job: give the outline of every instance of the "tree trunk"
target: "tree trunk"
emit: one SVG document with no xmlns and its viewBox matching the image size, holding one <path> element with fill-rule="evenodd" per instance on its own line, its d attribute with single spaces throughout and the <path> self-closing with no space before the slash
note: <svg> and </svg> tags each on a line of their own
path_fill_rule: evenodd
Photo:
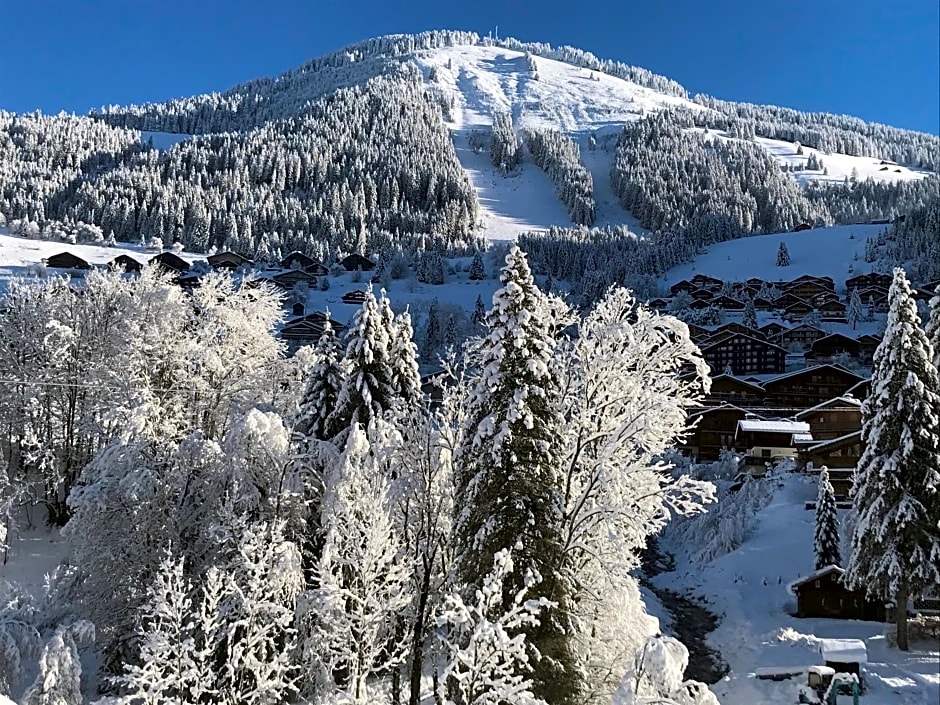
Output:
<svg viewBox="0 0 940 705">
<path fill-rule="evenodd" d="M 897 632 L 896 638 L 898 650 L 909 651 L 908 634 L 907 607 L 908 595 L 908 589 L 906 583 L 902 582 L 898 587 L 896 594 L 895 620 Z"/>
<path fill-rule="evenodd" d="M 430 578 L 431 570 L 426 566 L 422 578 L 417 611 L 414 622 L 412 641 L 412 648 L 410 670 L 410 684 L 409 705 L 419 705 L 423 659 L 424 637 L 428 596 L 430 589 Z"/>
</svg>

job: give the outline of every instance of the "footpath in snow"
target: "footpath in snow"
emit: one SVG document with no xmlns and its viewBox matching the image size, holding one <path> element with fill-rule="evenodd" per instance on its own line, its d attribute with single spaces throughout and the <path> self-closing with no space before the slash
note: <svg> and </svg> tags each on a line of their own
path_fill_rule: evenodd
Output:
<svg viewBox="0 0 940 705">
<path fill-rule="evenodd" d="M 882 623 L 828 619 L 799 619 L 788 614 L 795 609 L 795 600 L 787 591 L 788 583 L 813 571 L 813 538 L 814 512 L 804 509 L 804 502 L 816 499 L 815 480 L 802 475 L 787 475 L 762 481 L 777 483 L 771 503 L 756 515 L 750 537 L 738 549 L 703 566 L 695 565 L 685 546 L 672 546 L 664 539 L 663 549 L 676 553 L 676 570 L 653 578 L 658 586 L 678 591 L 687 590 L 704 598 L 720 619 L 720 625 L 706 638 L 732 669 L 726 678 L 711 686 L 723 705 L 787 704 L 797 702 L 800 687 L 806 683 L 805 676 L 783 681 L 759 680 L 753 675 L 758 668 L 797 668 L 821 663 L 816 644 L 818 638 L 862 639 L 866 642 L 869 662 L 862 670 L 868 688 L 862 702 L 872 705 L 934 705 L 940 702 L 940 646 L 914 645 L 910 652 L 902 652 L 886 644 Z"/>
</svg>

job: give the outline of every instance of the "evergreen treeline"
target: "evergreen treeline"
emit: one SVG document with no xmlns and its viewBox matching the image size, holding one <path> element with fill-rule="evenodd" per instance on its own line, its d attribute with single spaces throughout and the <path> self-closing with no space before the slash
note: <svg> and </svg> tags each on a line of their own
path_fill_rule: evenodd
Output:
<svg viewBox="0 0 940 705">
<path fill-rule="evenodd" d="M 892 266 L 905 266 L 914 282 L 922 283 L 940 279 L 940 197 L 936 197 L 930 204 L 909 213 L 904 221 L 896 222 L 884 236 L 885 248 L 877 252 L 873 260 L 878 262 L 884 268 Z"/>
<path fill-rule="evenodd" d="M 504 175 L 517 167 L 522 162 L 522 146 L 516 134 L 511 115 L 503 112 L 494 113 L 490 139 L 490 156 L 492 162 Z"/>
<path fill-rule="evenodd" d="M 580 161 L 580 152 L 577 145 L 570 137 L 554 130 L 527 129 L 524 133 L 526 144 L 537 166 L 546 172 L 556 186 L 561 200 L 575 224 L 589 226 L 593 225 L 596 215 L 596 207 L 593 190 L 593 180 L 591 174 Z"/>
<path fill-rule="evenodd" d="M 878 123 L 869 123 L 857 117 L 824 113 L 809 113 L 782 107 L 720 100 L 706 95 L 696 95 L 694 101 L 718 112 L 720 116 L 704 111 L 697 113 L 702 124 L 732 132 L 736 129 L 745 131 L 752 135 L 800 143 L 821 151 L 888 159 L 902 164 L 940 171 L 940 136 L 893 127 Z"/>
<path fill-rule="evenodd" d="M 684 113 L 668 112 L 626 125 L 619 139 L 612 174 L 612 187 L 624 207 L 632 213 L 649 229 L 688 228 L 699 242 L 712 242 L 754 232 L 777 232 L 790 230 L 802 222 L 812 222 L 825 215 L 825 210 L 810 203 L 795 182 L 783 173 L 765 149 L 747 142 L 723 140 L 691 131 Z"/>
<path fill-rule="evenodd" d="M 9 157 L 5 153 L 1 211 L 9 218 L 73 220 L 96 224 L 120 240 L 179 239 L 185 247 L 198 251 L 225 247 L 263 260 L 297 249 L 328 259 L 340 252 L 397 248 L 420 249 L 433 233 L 439 247 L 461 251 L 472 243 L 478 205 L 476 196 L 458 160 L 438 108 L 426 94 L 418 76 L 408 73 L 371 80 L 363 87 L 343 89 L 315 103 L 305 116 L 272 122 L 248 132 L 204 136 L 184 141 L 163 154 L 134 143 L 134 133 L 83 118 L 6 117 L 1 123 Z M 88 153 L 69 154 L 73 141 L 90 142 Z"/>
<path fill-rule="evenodd" d="M 547 232 L 521 233 L 518 242 L 529 254 L 535 269 L 552 277 L 569 282 L 574 293 L 580 296 L 585 304 L 600 300 L 611 284 L 618 283 L 628 287 L 641 299 L 659 295 L 657 277 L 673 267 L 692 258 L 698 247 L 683 233 L 672 232 L 656 233 L 642 239 L 625 227 L 607 228 L 600 229 L 570 228 L 551 228 Z"/>
<path fill-rule="evenodd" d="M 814 181 L 807 184 L 804 189 L 805 196 L 811 202 L 827 208 L 834 222 L 843 223 L 867 222 L 877 219 L 894 219 L 900 215 L 905 215 L 916 209 L 924 206 L 933 199 L 940 197 L 940 176 L 932 175 L 924 179 L 892 182 L 878 182 L 872 179 L 839 183 L 829 183 Z"/>
</svg>

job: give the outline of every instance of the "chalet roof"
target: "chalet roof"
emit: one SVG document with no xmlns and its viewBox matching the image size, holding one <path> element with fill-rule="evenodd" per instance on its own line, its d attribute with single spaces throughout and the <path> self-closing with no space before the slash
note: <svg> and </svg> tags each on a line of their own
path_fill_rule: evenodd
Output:
<svg viewBox="0 0 940 705">
<path fill-rule="evenodd" d="M 839 365 L 829 363 L 805 368 L 778 375 L 764 381 L 763 385 L 766 390 L 767 385 L 806 374 L 813 374 L 825 369 L 836 371 L 844 375 L 856 378 L 860 383 L 864 378 Z"/>
<path fill-rule="evenodd" d="M 787 333 L 814 331 L 820 333 L 824 336 L 827 335 L 825 331 L 815 326 L 808 324 L 804 323 L 789 329 L 783 332 L 784 336 Z"/>
<path fill-rule="evenodd" d="M 299 251 L 293 251 L 281 260 L 279 264 L 284 269 L 290 269 L 295 261 L 298 263 L 301 268 L 305 268 L 309 266 L 317 263 L 317 260 Z"/>
<path fill-rule="evenodd" d="M 812 434 L 808 433 L 793 433 L 791 440 L 794 445 L 807 445 L 813 443 L 814 441 Z"/>
<path fill-rule="evenodd" d="M 723 403 L 721 405 L 705 407 L 693 411 L 689 413 L 689 418 L 697 417 L 719 411 L 727 411 L 731 410 L 740 412 L 745 415 L 753 413 L 733 404 Z"/>
<path fill-rule="evenodd" d="M 856 440 L 861 438 L 861 431 L 859 430 L 833 439 L 829 439 L 814 445 L 806 449 L 806 452 L 811 453 L 821 451 L 831 447 Z"/>
<path fill-rule="evenodd" d="M 234 263 L 238 266 L 246 264 L 253 264 L 252 260 L 232 251 L 224 251 L 208 256 L 207 259 L 208 264 L 213 267 L 230 263 Z"/>
<path fill-rule="evenodd" d="M 349 255 L 338 262 L 348 271 L 352 271 L 360 267 L 364 271 L 373 269 L 376 264 L 367 258 L 357 253 Z"/>
<path fill-rule="evenodd" d="M 90 264 L 84 259 L 70 252 L 66 251 L 51 256 L 46 259 L 47 266 L 55 268 L 72 269 L 90 269 Z"/>
<path fill-rule="evenodd" d="M 796 596 L 797 590 L 800 586 L 814 581 L 822 577 L 829 575 L 836 571 L 840 577 L 844 574 L 844 570 L 840 567 L 836 565 L 828 565 L 817 570 L 804 577 L 799 578 L 787 585 L 787 591 L 792 595 Z"/>
<path fill-rule="evenodd" d="M 188 262 L 171 251 L 165 251 L 149 259 L 149 264 L 158 264 L 169 269 L 181 272 L 187 271 L 191 266 Z"/>
<path fill-rule="evenodd" d="M 879 336 L 871 334 L 865 334 L 858 337 L 856 342 L 863 343 L 873 343 L 877 345 L 881 343 L 883 339 Z"/>
<path fill-rule="evenodd" d="M 808 423 L 789 420 L 779 420 L 745 419 L 738 422 L 739 429 L 744 432 L 775 433 L 810 434 L 810 427 Z"/>
<path fill-rule="evenodd" d="M 838 663 L 854 663 L 863 664 L 867 663 L 867 649 L 864 641 L 857 639 L 819 639 L 818 644 L 819 652 L 824 661 Z"/>
<path fill-rule="evenodd" d="M 721 379 L 725 379 L 730 380 L 742 386 L 748 387 L 752 389 L 756 392 L 763 395 L 766 391 L 759 385 L 736 376 L 722 373 L 711 378 L 713 383 Z"/>
<path fill-rule="evenodd" d="M 851 395 L 846 394 L 826 401 L 813 407 L 798 412 L 794 417 L 798 419 L 812 413 L 829 408 L 841 406 L 861 407 L 862 402 Z"/>
<path fill-rule="evenodd" d="M 841 342 L 843 341 L 848 343 L 853 347 L 858 347 L 858 340 L 845 335 L 841 333 L 831 333 L 813 342 L 813 349 L 818 345 L 822 348 L 825 344 L 838 341 Z"/>
<path fill-rule="evenodd" d="M 113 268 L 122 267 L 127 271 L 139 271 L 144 265 L 136 259 L 126 254 L 120 254 L 109 262 L 108 266 Z"/>
<path fill-rule="evenodd" d="M 766 324 L 758 328 L 759 332 L 764 332 L 770 330 L 774 330 L 787 331 L 791 329 L 787 326 L 782 324 L 774 321 Z"/>
</svg>

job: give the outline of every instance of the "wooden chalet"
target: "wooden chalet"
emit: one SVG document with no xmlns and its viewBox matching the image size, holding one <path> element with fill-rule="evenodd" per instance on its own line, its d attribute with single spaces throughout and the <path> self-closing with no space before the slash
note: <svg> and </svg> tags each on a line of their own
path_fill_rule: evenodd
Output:
<svg viewBox="0 0 940 705">
<path fill-rule="evenodd" d="M 713 371 L 723 372 L 729 366 L 734 375 L 766 374 L 783 372 L 785 368 L 786 351 L 781 347 L 760 339 L 740 333 L 735 333 L 717 342 L 705 345 L 702 350 L 703 357 Z"/>
<path fill-rule="evenodd" d="M 46 266 L 52 268 L 72 270 L 87 270 L 91 269 L 90 263 L 74 254 L 70 252 L 66 251 L 46 258 Z"/>
<path fill-rule="evenodd" d="M 855 619 L 869 621 L 885 621 L 886 613 L 884 604 L 868 599 L 863 591 L 853 591 L 848 589 L 843 582 L 844 570 L 838 566 L 830 565 L 795 581 L 788 586 L 788 590 L 797 600 L 797 617 L 809 618 Z"/>
<path fill-rule="evenodd" d="M 743 409 L 727 403 L 722 405 L 692 411 L 689 416 L 689 430 L 682 443 L 683 450 L 698 461 L 713 461 L 719 459 L 721 449 L 733 449 L 735 433 L 738 423 L 750 414 Z"/>
<path fill-rule="evenodd" d="M 690 280 L 693 285 L 698 288 L 702 288 L 714 291 L 720 290 L 724 284 L 723 280 L 700 273 L 693 276 Z"/>
<path fill-rule="evenodd" d="M 157 266 L 165 272 L 172 274 L 181 274 L 187 272 L 190 268 L 190 264 L 185 260 L 176 254 L 170 251 L 165 251 L 149 259 L 149 264 Z"/>
<path fill-rule="evenodd" d="M 746 283 L 750 286 L 759 289 L 764 287 L 767 283 L 766 281 L 758 277 L 747 278 Z"/>
<path fill-rule="evenodd" d="M 850 389 L 854 388 L 863 378 L 838 365 L 823 364 L 794 371 L 774 377 L 763 382 L 762 386 L 767 394 L 767 403 L 782 407 L 809 408 L 844 394 Z"/>
<path fill-rule="evenodd" d="M 834 291 L 834 280 L 828 276 L 822 276 L 803 274 L 789 281 L 782 283 L 784 287 L 797 285 L 802 283 L 811 282 L 819 283 L 829 289 Z"/>
<path fill-rule="evenodd" d="M 860 357 L 860 346 L 857 340 L 839 333 L 834 333 L 814 341 L 807 352 L 805 357 L 817 361 L 831 361 L 836 357 L 842 355 L 848 355 L 854 358 Z"/>
<path fill-rule="evenodd" d="M 705 399 L 705 404 L 716 404 L 731 403 L 748 407 L 761 405 L 766 395 L 765 390 L 758 384 L 731 375 L 719 374 L 711 378 L 711 388 Z"/>
<path fill-rule="evenodd" d="M 940 279 L 937 279 L 923 284 L 918 288 L 933 292 L 936 292 L 939 287 L 940 289 Z"/>
<path fill-rule="evenodd" d="M 860 431 L 862 423 L 861 408 L 862 402 L 854 397 L 843 395 L 796 413 L 794 419 L 809 423 L 814 440 L 820 442 L 842 437 Z"/>
<path fill-rule="evenodd" d="M 716 293 L 708 289 L 698 288 L 689 293 L 693 300 L 702 301 L 711 301 L 716 295 Z"/>
<path fill-rule="evenodd" d="M 363 290 L 353 290 L 342 295 L 341 299 L 343 303 L 358 305 L 362 305 L 366 300 L 367 296 L 367 292 Z"/>
<path fill-rule="evenodd" d="M 799 345 L 805 349 L 810 347 L 814 342 L 826 336 L 826 332 L 816 327 L 806 324 L 801 325 L 782 331 L 779 338 L 779 344 L 785 348 L 789 348 L 795 344 Z"/>
<path fill-rule="evenodd" d="M 698 287 L 688 280 L 681 280 L 670 287 L 670 292 L 671 296 L 675 296 L 682 292 L 685 292 L 691 294 L 691 292 L 698 288 Z"/>
<path fill-rule="evenodd" d="M 340 260 L 339 264 L 343 266 L 346 271 L 355 271 L 359 270 L 364 271 L 370 271 L 375 268 L 375 263 L 362 255 L 354 253 Z"/>
<path fill-rule="evenodd" d="M 699 325 L 691 323 L 687 323 L 690 337 L 693 340 L 698 340 L 706 338 L 711 335 L 711 331 Z"/>
<path fill-rule="evenodd" d="M 812 224 L 804 222 L 799 224 L 794 228 L 794 232 L 800 232 L 812 229 Z"/>
<path fill-rule="evenodd" d="M 711 300 L 699 299 L 694 299 L 689 306 L 690 309 L 695 310 L 703 310 L 707 309 L 712 305 Z"/>
<path fill-rule="evenodd" d="M 184 272 L 173 279 L 173 283 L 190 292 L 202 285 L 201 279 L 202 275 L 196 272 Z"/>
<path fill-rule="evenodd" d="M 845 392 L 843 396 L 850 396 L 863 401 L 870 395 L 871 385 L 871 378 L 866 378 L 854 385 Z"/>
<path fill-rule="evenodd" d="M 314 263 L 306 267 L 305 270 L 308 274 L 311 274 L 319 277 L 322 276 L 327 276 L 329 273 L 329 269 L 322 263 L 318 261 L 314 261 Z"/>
<path fill-rule="evenodd" d="M 783 310 L 782 317 L 786 320 L 793 322 L 801 320 L 816 309 L 806 301 L 797 301 Z"/>
<path fill-rule="evenodd" d="M 280 268 L 289 270 L 296 269 L 306 270 L 309 267 L 319 263 L 317 260 L 299 251 L 294 251 L 289 254 L 279 262 Z"/>
<path fill-rule="evenodd" d="M 833 287 L 832 282 L 814 278 L 809 280 L 796 281 L 785 289 L 785 293 L 789 294 L 804 300 L 809 301 L 816 297 L 833 291 Z"/>
<path fill-rule="evenodd" d="M 887 274 L 873 273 L 856 275 L 850 278 L 845 281 L 845 290 L 849 297 L 854 289 L 858 289 L 862 290 L 872 286 L 881 287 L 885 289 L 889 289 L 892 282 L 892 276 Z"/>
<path fill-rule="evenodd" d="M 207 256 L 207 261 L 210 267 L 214 269 L 233 270 L 243 266 L 250 266 L 254 264 L 253 261 L 234 252 L 230 251 L 225 251 Z"/>
<path fill-rule="evenodd" d="M 126 254 L 122 254 L 112 259 L 108 264 L 108 268 L 114 270 L 121 270 L 128 273 L 139 273 L 143 267 L 142 263 Z"/>
<path fill-rule="evenodd" d="M 876 312 L 883 313 L 887 311 L 888 303 L 888 290 L 881 287 L 872 286 L 859 291 L 859 296 L 864 306 L 869 308 Z"/>
<path fill-rule="evenodd" d="M 773 302 L 768 299 L 758 296 L 756 296 L 752 299 L 755 310 L 762 311 L 768 311 L 773 310 L 774 306 Z"/>
<path fill-rule="evenodd" d="M 327 319 L 333 331 L 338 337 L 342 337 L 348 327 L 328 317 L 326 313 L 317 312 L 292 319 L 284 323 L 280 331 L 280 337 L 287 343 L 289 353 L 293 354 L 300 347 L 317 343 L 323 333 Z"/>
<path fill-rule="evenodd" d="M 818 474 L 823 467 L 827 468 L 837 501 L 848 501 L 853 483 L 855 470 L 865 448 L 860 429 L 839 437 L 825 440 L 801 449 L 799 453 L 799 461 L 807 471 Z"/>
<path fill-rule="evenodd" d="M 938 295 L 935 291 L 922 288 L 916 288 L 912 290 L 912 297 L 917 301 L 922 301 L 929 304 L 929 303 L 934 297 Z"/>
<path fill-rule="evenodd" d="M 757 329 L 768 341 L 779 344 L 781 335 L 790 329 L 788 327 L 776 322 L 771 322 Z"/>
<path fill-rule="evenodd" d="M 807 301 L 790 293 L 784 293 L 773 300 L 773 307 L 778 310 L 784 310 L 793 305 L 800 303 L 811 305 Z"/>
<path fill-rule="evenodd" d="M 742 323 L 732 321 L 723 324 L 717 327 L 714 332 L 716 333 L 728 331 L 748 335 L 757 339 L 766 340 L 766 337 L 760 329 L 756 330 L 742 324 Z"/>
<path fill-rule="evenodd" d="M 798 456 L 798 447 L 812 441 L 809 423 L 787 419 L 761 419 L 752 415 L 739 421 L 735 432 L 734 447 L 745 454 L 744 467 L 750 474 L 758 476 L 763 474 L 766 469 L 766 464 L 779 460 L 788 458 L 796 460 Z"/>
<path fill-rule="evenodd" d="M 725 295 L 720 295 L 712 299 L 711 303 L 714 305 L 727 311 L 743 311 L 745 308 L 745 304 L 739 300 L 733 298 Z"/>
<path fill-rule="evenodd" d="M 833 322 L 846 322 L 846 306 L 838 300 L 828 300 L 816 306 L 816 308 L 821 314 L 821 320 Z"/>
<path fill-rule="evenodd" d="M 857 338 L 857 342 L 859 346 L 859 355 L 862 360 L 868 364 L 872 362 L 875 351 L 882 341 L 882 337 L 871 334 L 865 334 Z"/>
<path fill-rule="evenodd" d="M 312 288 L 317 284 L 317 277 L 302 269 L 290 269 L 279 273 L 271 277 L 271 281 L 278 286 L 286 290 L 292 290 L 297 284 L 302 283 Z"/>
<path fill-rule="evenodd" d="M 646 306 L 652 309 L 661 311 L 666 309 L 669 304 L 668 300 L 661 298 L 655 298 L 650 300 L 646 302 Z"/>
</svg>

